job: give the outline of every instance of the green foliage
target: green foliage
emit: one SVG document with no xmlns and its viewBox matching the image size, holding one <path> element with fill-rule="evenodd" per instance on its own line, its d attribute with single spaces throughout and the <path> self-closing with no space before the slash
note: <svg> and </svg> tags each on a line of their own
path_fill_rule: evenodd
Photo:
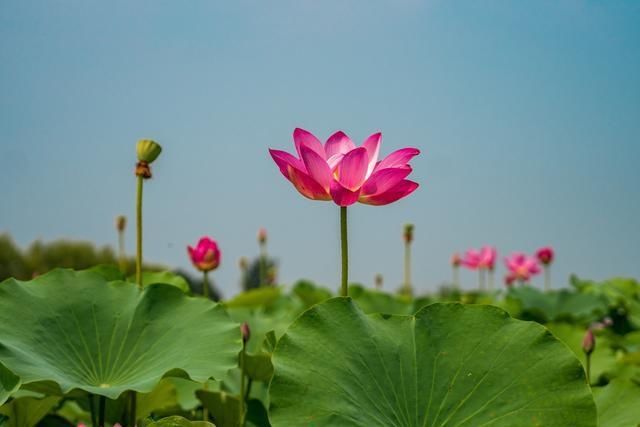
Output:
<svg viewBox="0 0 640 427">
<path fill-rule="evenodd" d="M 101 275 L 91 272 L 75 272 L 68 270 L 56 270 L 26 283 L 10 279 L 0 284 L 0 361 L 20 377 L 25 384 L 44 381 L 54 382 L 66 393 L 77 388 L 114 399 L 127 390 L 150 392 L 165 374 L 172 372 L 184 372 L 200 383 L 210 377 L 221 378 L 227 370 L 236 365 L 241 340 L 238 325 L 231 321 L 222 307 L 200 298 L 190 298 L 174 286 L 153 285 L 140 292 L 135 285 L 127 282 L 107 282 Z"/>
<path fill-rule="evenodd" d="M 398 426 L 493 425 L 596 426 L 596 409 L 581 366 L 572 353 L 540 325 L 513 319 L 496 307 L 438 303 L 426 307 L 413 316 L 367 315 L 349 298 L 340 297 L 316 305 L 296 320 L 280 340 L 273 356 L 275 372 L 270 388 L 270 420 L 274 426 L 297 426 L 301 423 L 318 426 Z"/>
<path fill-rule="evenodd" d="M 598 418 L 600 427 L 611 427 L 636 426 L 640 425 L 640 386 L 630 381 L 622 379 L 617 379 L 610 382 L 607 386 L 594 389 L 594 394 L 598 409 Z"/>
<path fill-rule="evenodd" d="M 148 423 L 143 427 L 217 427 L 213 424 L 208 422 L 202 421 L 189 421 L 188 419 L 178 416 L 171 416 L 160 420 Z"/>
<path fill-rule="evenodd" d="M 20 384 L 20 378 L 7 369 L 5 366 L 0 363 L 0 406 L 19 388 Z"/>
<path fill-rule="evenodd" d="M 9 418 L 1 425 L 4 427 L 33 427 L 49 413 L 57 404 L 60 400 L 60 397 L 52 396 L 42 398 L 32 397 L 23 397 L 15 399 L 8 403 L 0 407 L 0 413 Z"/>
<path fill-rule="evenodd" d="M 245 291 L 256 289 L 261 287 L 260 278 L 260 267 L 261 257 L 256 257 L 250 264 L 247 271 L 243 275 L 241 282 L 241 288 Z M 266 277 L 266 284 L 270 286 L 276 286 L 276 281 L 277 263 L 275 259 L 269 257 L 265 257 L 264 262 Z"/>
</svg>

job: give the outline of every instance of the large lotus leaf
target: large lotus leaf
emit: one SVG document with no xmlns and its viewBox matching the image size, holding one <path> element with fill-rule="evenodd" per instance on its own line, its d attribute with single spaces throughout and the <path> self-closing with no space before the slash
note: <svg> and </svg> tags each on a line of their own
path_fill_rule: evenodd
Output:
<svg viewBox="0 0 640 427">
<path fill-rule="evenodd" d="M 58 383 L 64 393 L 76 388 L 115 399 L 126 389 L 149 393 L 167 371 L 184 372 L 196 381 L 202 382 L 211 377 L 221 378 L 226 371 L 236 365 L 241 343 L 239 327 L 228 316 L 222 307 L 204 299 L 188 297 L 174 286 L 153 285 L 140 292 L 135 285 L 125 282 L 106 282 L 103 277 L 91 272 L 76 272 L 69 270 L 56 270 L 27 283 L 10 279 L 0 284 L 0 361 L 21 378 L 23 383 L 50 381 Z"/>
<path fill-rule="evenodd" d="M 587 427 L 596 425 L 596 408 L 581 365 L 570 351 L 539 324 L 512 319 L 501 309 L 491 306 L 468 306 L 456 303 L 438 303 L 427 306 L 413 316 L 365 315 L 350 298 L 339 297 L 314 306 L 299 318 L 279 341 L 273 356 L 275 372 L 270 387 L 270 419 L 273 426 L 484 426 L 576 426 Z"/>
<path fill-rule="evenodd" d="M 316 304 L 332 297 L 331 292 L 327 289 L 319 287 L 307 280 L 300 280 L 293 286 L 292 293 L 295 295 L 302 301 L 306 308 Z"/>
<path fill-rule="evenodd" d="M 150 393 L 142 393 L 137 396 L 136 414 L 138 419 L 142 419 L 148 416 L 153 412 L 163 410 L 179 407 L 178 394 L 175 386 L 171 380 L 171 378 L 165 378 L 158 383 Z"/>
<path fill-rule="evenodd" d="M 217 427 L 240 427 L 240 402 L 237 396 L 229 394 L 225 392 L 217 391 L 211 391 L 199 390 L 196 394 L 206 408 L 207 408 Z"/>
<path fill-rule="evenodd" d="M 630 427 L 640 425 L 640 387 L 629 380 L 616 379 L 604 387 L 598 388 L 594 388 L 594 394 L 598 409 L 599 427 Z"/>
<path fill-rule="evenodd" d="M 60 401 L 60 397 L 51 396 L 46 398 L 24 397 L 14 399 L 10 402 L 0 407 L 0 414 L 6 415 L 9 419 L 2 424 L 3 427 L 32 427 L 45 417 L 48 412 Z"/>
<path fill-rule="evenodd" d="M 375 290 L 370 290 L 358 285 L 349 286 L 349 294 L 366 314 L 373 313 L 402 314 L 408 315 L 414 313 L 413 307 L 413 303 L 410 297 L 399 295 L 398 296 Z"/>
<path fill-rule="evenodd" d="M 146 427 L 217 427 L 211 423 L 204 421 L 189 421 L 188 419 L 178 416 L 172 416 L 156 421 L 152 422 L 146 425 Z"/>
<path fill-rule="evenodd" d="M 238 308 L 242 307 L 249 308 L 268 306 L 277 300 L 280 296 L 281 292 L 279 288 L 268 286 L 270 287 L 265 287 L 248 290 L 239 294 L 232 299 L 223 303 L 230 308 Z"/>
<path fill-rule="evenodd" d="M 20 378 L 7 369 L 5 366 L 0 363 L 0 406 L 20 387 Z"/>
<path fill-rule="evenodd" d="M 189 284 L 184 277 L 169 271 L 153 272 L 155 271 L 145 271 L 142 275 L 143 288 L 155 284 L 166 284 L 174 286 L 186 293 L 190 292 Z M 135 276 L 131 276 L 129 279 L 130 282 L 135 282 Z"/>
<path fill-rule="evenodd" d="M 587 323 L 602 317 L 608 312 L 608 304 L 607 299 L 599 295 L 578 293 L 567 290 L 563 290 L 548 292 L 543 292 L 530 286 L 522 286 L 510 289 L 508 293 L 508 299 L 517 299 L 521 304 L 522 315 L 539 321 L 543 323 L 549 321 L 566 319 L 581 321 Z"/>
<path fill-rule="evenodd" d="M 273 368 L 271 360 L 271 355 L 267 353 L 263 353 L 251 354 L 247 353 L 244 359 L 246 375 L 254 381 L 268 382 L 271 378 L 273 373 Z"/>
</svg>

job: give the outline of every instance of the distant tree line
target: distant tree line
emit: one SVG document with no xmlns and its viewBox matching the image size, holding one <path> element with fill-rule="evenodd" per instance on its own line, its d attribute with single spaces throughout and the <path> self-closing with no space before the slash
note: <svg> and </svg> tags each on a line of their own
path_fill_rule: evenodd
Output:
<svg viewBox="0 0 640 427">
<path fill-rule="evenodd" d="M 119 258 L 112 248 L 108 246 L 98 247 L 89 242 L 66 240 L 62 239 L 49 242 L 35 241 L 24 250 L 17 246 L 9 234 L 0 234 L 0 282 L 8 278 L 15 278 L 19 280 L 27 280 L 56 268 L 70 268 L 76 270 L 86 269 L 98 265 L 119 265 Z M 196 293 L 200 293 L 202 286 L 202 280 L 193 277 L 183 270 L 177 270 L 173 273 L 180 274 L 188 281 L 192 290 Z M 131 257 L 126 257 L 124 264 L 127 276 L 134 274 L 135 270 L 135 259 Z M 145 264 L 143 269 L 153 271 L 171 270 L 164 266 L 156 264 Z M 220 293 L 212 286 L 211 298 L 215 300 L 220 300 Z"/>
</svg>

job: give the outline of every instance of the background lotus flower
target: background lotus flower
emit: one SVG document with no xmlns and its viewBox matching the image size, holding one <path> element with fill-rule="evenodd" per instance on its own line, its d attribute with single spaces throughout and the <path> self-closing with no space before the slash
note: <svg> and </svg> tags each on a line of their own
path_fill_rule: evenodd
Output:
<svg viewBox="0 0 640 427">
<path fill-rule="evenodd" d="M 517 252 L 505 258 L 505 264 L 509 272 L 509 276 L 511 276 L 512 280 L 516 280 L 521 282 L 525 282 L 529 281 L 531 277 L 541 272 L 540 267 L 536 258 L 528 256 L 523 253 Z"/>
<path fill-rule="evenodd" d="M 552 247 L 548 246 L 540 249 L 536 252 L 536 256 L 539 261 L 543 266 L 544 270 L 545 288 L 547 291 L 551 289 L 550 266 L 554 259 L 554 252 Z"/>
<path fill-rule="evenodd" d="M 473 270 L 479 270 L 479 288 L 483 290 L 485 280 L 484 275 L 487 270 L 490 272 L 490 287 L 493 288 L 493 277 L 492 273 L 495 267 L 495 262 L 497 255 L 497 250 L 493 247 L 487 245 L 478 250 L 476 249 L 470 249 L 466 251 L 464 256 L 461 261 L 461 264 L 466 267 Z"/>
<path fill-rule="evenodd" d="M 536 252 L 536 256 L 540 263 L 544 265 L 548 265 L 552 263 L 554 259 L 554 252 L 552 247 L 547 246 L 540 249 Z"/>
<path fill-rule="evenodd" d="M 194 266 L 199 270 L 203 272 L 207 272 L 215 269 L 219 266 L 221 259 L 221 252 L 216 241 L 206 236 L 201 238 L 195 248 L 188 246 L 187 249 L 191 260 Z"/>
<path fill-rule="evenodd" d="M 339 131 L 330 136 L 324 145 L 312 134 L 306 130 L 295 128 L 293 136 L 299 158 L 280 150 L 270 149 L 270 154 L 282 173 L 304 197 L 314 200 L 332 200 L 342 208 L 358 202 L 371 205 L 385 205 L 396 201 L 412 193 L 419 185 L 415 182 L 405 179 L 413 170 L 408 163 L 413 157 L 419 154 L 419 150 L 415 148 L 403 148 L 392 153 L 382 160 L 378 160 L 382 136 L 380 132 L 369 136 L 359 148 L 344 132 Z"/>
</svg>

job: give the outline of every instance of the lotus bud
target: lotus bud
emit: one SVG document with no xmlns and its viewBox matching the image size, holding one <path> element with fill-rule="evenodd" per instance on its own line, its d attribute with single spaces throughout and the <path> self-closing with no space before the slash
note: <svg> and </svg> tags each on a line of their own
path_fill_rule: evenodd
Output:
<svg viewBox="0 0 640 427">
<path fill-rule="evenodd" d="M 195 247 L 188 246 L 187 249 L 188 253 L 193 265 L 199 270 L 203 272 L 214 270 L 218 267 L 221 261 L 221 252 L 216 241 L 206 236 L 205 236 L 200 239 Z"/>
<path fill-rule="evenodd" d="M 126 227 L 127 220 L 126 216 L 122 215 L 118 215 L 116 218 L 116 227 L 118 232 L 124 232 L 124 231 Z"/>
<path fill-rule="evenodd" d="M 458 253 L 454 253 L 451 258 L 451 265 L 454 267 L 458 267 L 461 265 L 462 261 L 462 260 L 459 254 Z"/>
<path fill-rule="evenodd" d="M 596 344 L 595 337 L 590 327 L 585 334 L 582 344 L 582 348 L 584 352 L 586 355 L 590 355 L 595 349 Z"/>
<path fill-rule="evenodd" d="M 263 245 L 266 243 L 267 239 L 267 232 L 265 228 L 261 227 L 258 232 L 258 240 L 259 244 Z"/>
<path fill-rule="evenodd" d="M 379 273 L 377 275 L 376 273 L 374 280 L 376 289 L 382 289 L 383 285 L 383 275 Z"/>
<path fill-rule="evenodd" d="M 414 225 L 412 224 L 406 224 L 404 227 L 404 239 L 406 243 L 411 243 L 413 240 Z"/>
<path fill-rule="evenodd" d="M 549 265 L 553 262 L 554 258 L 554 253 L 553 248 L 549 247 L 543 247 L 536 252 L 536 256 L 541 264 L 546 265 L 544 266 Z"/>
<path fill-rule="evenodd" d="M 249 341 L 251 333 L 250 332 L 250 328 L 247 322 L 243 322 L 240 327 L 240 328 L 242 335 L 243 343 L 245 344 Z"/>
</svg>

